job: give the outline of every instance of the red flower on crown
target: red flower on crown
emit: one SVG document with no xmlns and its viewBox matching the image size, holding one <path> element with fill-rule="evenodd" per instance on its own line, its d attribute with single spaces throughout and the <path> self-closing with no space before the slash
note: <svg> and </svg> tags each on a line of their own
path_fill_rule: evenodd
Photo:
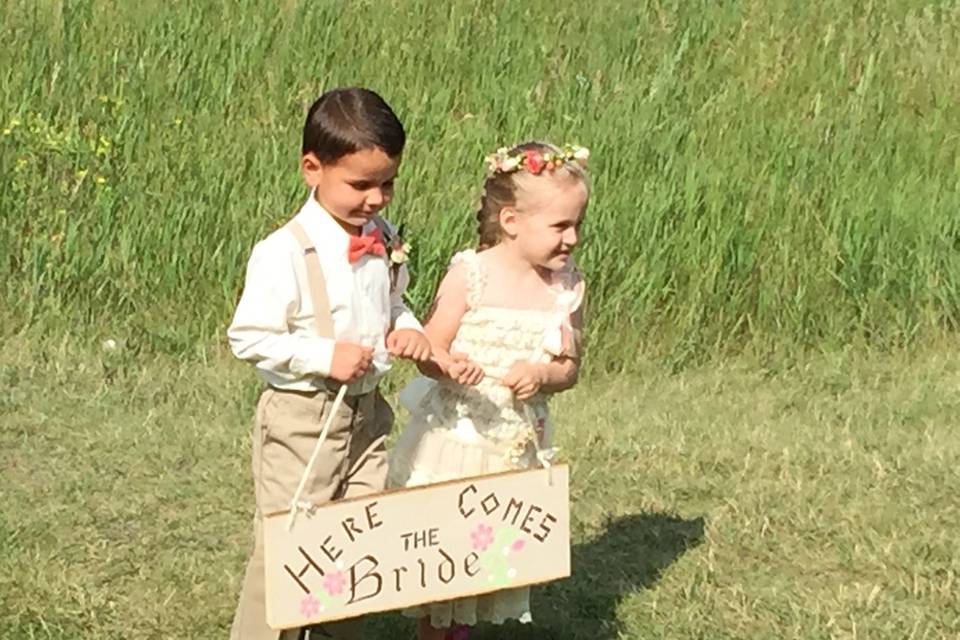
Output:
<svg viewBox="0 0 960 640">
<path fill-rule="evenodd" d="M 535 175 L 539 175 L 545 167 L 546 163 L 542 155 L 538 151 L 530 149 L 524 152 L 524 165 L 529 171 Z"/>
</svg>

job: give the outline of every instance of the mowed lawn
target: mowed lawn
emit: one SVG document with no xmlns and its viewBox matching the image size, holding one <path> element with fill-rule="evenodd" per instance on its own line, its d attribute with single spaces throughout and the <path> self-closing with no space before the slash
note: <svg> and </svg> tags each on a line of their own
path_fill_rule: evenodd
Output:
<svg viewBox="0 0 960 640">
<path fill-rule="evenodd" d="M 955 349 L 870 357 L 852 352 L 813 356 L 777 370 L 743 359 L 670 374 L 656 367 L 629 378 L 590 379 L 555 400 L 564 457 L 572 465 L 573 577 L 536 590 L 533 626 L 479 627 L 477 638 L 950 638 L 960 633 L 958 533 L 960 369 Z M 119 350 L 104 353 L 11 339 L 0 350 L 0 638 L 225 638 L 248 548 L 252 496 L 248 469 L 250 414 L 257 387 L 251 371 L 221 355 L 202 365 L 159 358 L 143 363 Z M 410 638 L 412 623 L 392 614 L 374 617 L 369 624 L 371 638 Z"/>
</svg>

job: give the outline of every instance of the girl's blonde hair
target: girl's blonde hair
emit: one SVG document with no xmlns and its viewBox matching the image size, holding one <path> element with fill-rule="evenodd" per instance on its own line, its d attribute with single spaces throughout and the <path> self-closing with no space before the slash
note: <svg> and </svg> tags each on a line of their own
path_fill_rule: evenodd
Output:
<svg viewBox="0 0 960 640">
<path fill-rule="evenodd" d="M 589 181 L 585 170 L 578 162 L 566 161 L 556 168 L 544 171 L 537 175 L 525 170 L 492 173 L 485 181 L 479 207 L 476 213 L 479 235 L 478 251 L 491 248 L 500 242 L 502 234 L 499 218 L 499 214 L 504 207 L 515 206 L 517 202 L 517 194 L 532 187 L 545 177 L 579 180 L 589 190 Z M 530 141 L 519 144 L 508 151 L 510 155 L 531 151 L 535 151 L 541 154 L 560 154 L 560 149 L 551 144 L 537 141 Z"/>
</svg>

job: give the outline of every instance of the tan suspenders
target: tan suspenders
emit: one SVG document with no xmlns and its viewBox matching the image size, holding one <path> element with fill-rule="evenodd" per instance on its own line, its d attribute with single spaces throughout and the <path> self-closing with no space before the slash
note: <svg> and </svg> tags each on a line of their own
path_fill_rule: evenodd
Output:
<svg viewBox="0 0 960 640">
<path fill-rule="evenodd" d="M 306 266 L 309 293 L 313 307 L 315 328 L 316 334 L 322 337 L 334 338 L 333 323 L 329 300 L 320 262 L 314 247 L 302 226 L 294 220 L 286 224 L 301 246 Z"/>
</svg>

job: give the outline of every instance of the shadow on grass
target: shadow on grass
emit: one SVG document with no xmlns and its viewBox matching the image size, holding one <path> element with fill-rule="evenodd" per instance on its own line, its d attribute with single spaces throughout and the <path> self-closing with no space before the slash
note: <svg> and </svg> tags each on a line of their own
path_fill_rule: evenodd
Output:
<svg viewBox="0 0 960 640">
<path fill-rule="evenodd" d="M 601 534 L 591 540 L 575 545 L 572 550 L 572 576 L 568 579 L 534 588 L 532 606 L 535 622 L 529 625 L 511 623 L 501 626 L 481 624 L 471 633 L 471 640 L 507 639 L 512 640 L 613 640 L 620 637 L 621 625 L 617 618 L 617 610 L 622 600 L 632 593 L 655 586 L 665 569 L 691 548 L 703 542 L 704 520 L 701 516 L 690 520 L 662 513 L 641 513 L 610 519 Z M 369 627 L 370 638 L 414 638 L 413 621 L 404 619 L 396 614 L 388 614 Z"/>
</svg>

